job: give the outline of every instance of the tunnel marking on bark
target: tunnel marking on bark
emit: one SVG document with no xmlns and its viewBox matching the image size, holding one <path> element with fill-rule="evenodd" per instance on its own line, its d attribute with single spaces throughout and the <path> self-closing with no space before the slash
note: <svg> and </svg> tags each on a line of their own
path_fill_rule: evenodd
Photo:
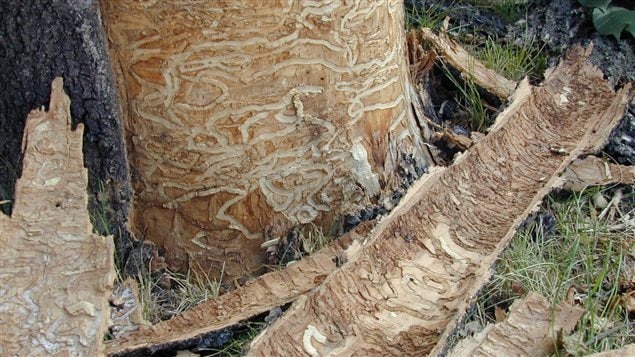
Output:
<svg viewBox="0 0 635 357">
<path fill-rule="evenodd" d="M 322 344 L 326 342 L 326 337 L 322 334 L 319 331 L 316 327 L 312 325 L 308 325 L 304 332 L 303 337 L 303 345 L 305 352 L 306 352 L 313 357 L 319 357 L 320 355 L 313 345 L 311 339 L 314 338 L 318 342 Z"/>
<path fill-rule="evenodd" d="M 374 196 L 393 187 L 381 187 L 380 182 L 394 182 L 395 168 L 403 154 L 415 154 L 417 165 L 426 167 L 419 130 L 410 120 L 408 98 L 403 92 L 407 76 L 407 64 L 403 55 L 402 10 L 398 0 L 363 3 L 268 2 L 272 7 L 258 6 L 256 12 L 251 0 L 240 1 L 224 8 L 223 17 L 209 19 L 210 7 L 197 2 L 161 3 L 147 6 L 119 0 L 102 2 L 104 20 L 120 72 L 119 85 L 125 91 L 129 156 L 139 175 L 134 177 L 138 190 L 134 208 L 135 226 L 162 245 L 176 262 L 185 260 L 178 252 L 201 249 L 191 240 L 200 230 L 223 232 L 223 242 L 209 243 L 243 249 L 246 264 L 229 264 L 226 277 L 258 268 L 263 259 L 259 247 L 263 226 L 273 226 L 278 237 L 297 223 L 320 223 L 366 204 Z M 363 143 L 366 156 L 359 166 L 363 170 L 361 182 L 368 191 L 364 192 L 350 168 L 358 164 L 351 156 L 354 143 L 374 135 L 381 139 Z M 174 214 L 181 215 L 183 244 L 178 247 L 165 233 L 175 229 L 170 223 Z M 206 218 L 198 213 L 202 206 L 212 210 Z M 390 157 L 377 157 L 391 147 Z M 213 258 L 222 262 L 222 254 Z"/>
</svg>

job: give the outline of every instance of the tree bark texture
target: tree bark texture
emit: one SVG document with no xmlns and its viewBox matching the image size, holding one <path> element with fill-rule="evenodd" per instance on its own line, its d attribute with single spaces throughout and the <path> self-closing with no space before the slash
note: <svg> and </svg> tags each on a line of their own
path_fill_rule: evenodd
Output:
<svg viewBox="0 0 635 357">
<path fill-rule="evenodd" d="M 517 227 L 551 189 L 561 183 L 560 173 L 578 156 L 599 149 L 622 116 L 629 97 L 629 89 L 622 89 L 616 94 L 602 77 L 602 73 L 585 62 L 589 52 L 578 48 L 550 73 L 541 87 L 530 87 L 526 80 L 522 82 L 513 102 L 500 116 L 495 130 L 478 142 L 446 169 L 437 169 L 416 184 L 390 216 L 381 221 L 358 255 L 350 257 L 347 263 L 327 277 L 320 287 L 298 299 L 286 314 L 253 341 L 249 354 L 261 356 L 310 354 L 314 356 L 339 355 L 421 355 L 441 352 L 432 350 L 444 331 L 449 331 L 462 317 L 473 298 L 489 276 L 491 267 Z"/>
<path fill-rule="evenodd" d="M 259 270 L 263 262 L 262 241 L 269 237 L 282 237 L 291 227 L 314 223 L 326 230 L 346 213 L 366 205 L 401 184 L 397 173 L 405 164 L 404 157 L 413 158 L 418 171 L 427 165 L 421 131 L 412 113 L 406 85 L 408 76 L 404 45 L 403 8 L 400 0 L 360 1 L 310 1 L 240 0 L 208 2 L 176 1 L 135 2 L 119 0 L 103 2 L 103 12 L 124 104 L 129 158 L 132 166 L 135 196 L 132 220 L 137 233 L 164 248 L 169 266 L 184 269 L 188 264 L 225 272 L 227 278 Z"/>
<path fill-rule="evenodd" d="M 76 131 L 71 131 L 69 99 L 64 93 L 61 77 L 53 82 L 49 111 L 37 110 L 30 113 L 27 120 L 24 138 L 24 155 L 22 175 L 16 182 L 16 198 L 11 219 L 0 213 L 0 355 L 7 356 L 96 356 L 103 353 L 103 340 L 109 321 L 109 297 L 115 275 L 113 258 L 114 248 L 112 237 L 103 237 L 93 233 L 87 209 L 87 171 L 83 166 L 82 144 L 83 124 L 78 124 Z"/>
<path fill-rule="evenodd" d="M 14 182 L 20 176 L 21 140 L 27 114 L 32 109 L 48 105 L 51 81 L 57 76 L 63 77 L 66 91 L 70 94 L 73 125 L 83 123 L 85 127 L 83 146 L 85 165 L 89 173 L 89 191 L 94 198 L 103 186 L 102 201 L 112 215 L 110 230 L 119 236 L 126 233 L 125 228 L 131 197 L 119 102 L 114 77 L 108 58 L 108 51 L 101 23 L 97 0 L 63 0 L 29 1 L 0 0 L 0 125 L 2 132 L 0 144 L 0 201 L 11 198 Z M 4 205 L 5 213 L 9 213 L 8 206 Z"/>
</svg>

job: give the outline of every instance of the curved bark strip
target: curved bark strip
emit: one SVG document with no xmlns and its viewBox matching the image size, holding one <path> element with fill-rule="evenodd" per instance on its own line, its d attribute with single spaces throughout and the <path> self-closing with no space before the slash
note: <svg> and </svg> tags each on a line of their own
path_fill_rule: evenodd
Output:
<svg viewBox="0 0 635 357">
<path fill-rule="evenodd" d="M 293 226 L 313 222 L 325 228 L 345 212 L 368 203 L 386 189 L 398 186 L 397 168 L 404 154 L 413 154 L 421 168 L 426 165 L 420 129 L 412 114 L 405 85 L 408 74 L 404 51 L 403 8 L 401 0 L 347 1 L 332 0 L 322 1 L 242 0 L 206 2 L 181 1 L 103 1 L 103 13 L 124 101 L 129 158 L 136 171 L 132 178 L 136 194 L 132 219 L 138 235 L 154 241 L 167 252 L 167 263 L 183 270 L 193 258 L 203 267 L 225 268 L 225 277 L 237 277 L 257 270 L 262 266 L 264 231 L 279 238 Z"/>
<path fill-rule="evenodd" d="M 103 352 L 103 338 L 108 322 L 108 297 L 115 275 L 113 263 L 114 245 L 111 237 L 102 237 L 93 233 L 87 210 L 87 171 L 83 165 L 82 144 L 83 124 L 78 125 L 76 131 L 71 131 L 70 100 L 63 91 L 62 78 L 53 80 L 49 111 L 40 110 L 32 111 L 27 118 L 23 141 L 24 158 L 22 175 L 16 183 L 14 210 L 10 219 L 0 213 L 0 327 L 0 355 L 49 355 L 94 356 Z"/>
<path fill-rule="evenodd" d="M 106 351 L 110 355 L 118 355 L 132 352 L 146 354 L 168 348 L 172 345 L 195 339 L 203 335 L 229 327 L 276 307 L 289 303 L 322 283 L 326 276 L 336 269 L 336 258 L 353 251 L 360 246 L 361 241 L 374 226 L 375 221 L 366 221 L 323 249 L 287 267 L 283 270 L 269 273 L 250 281 L 246 285 L 221 296 L 217 299 L 210 300 L 178 316 L 148 328 L 142 327 L 141 330 L 108 343 Z"/>
<path fill-rule="evenodd" d="M 512 305 L 505 321 L 487 326 L 483 331 L 472 337 L 461 341 L 447 356 L 453 357 L 468 356 L 490 356 L 494 357 L 501 356 L 547 356 L 552 354 L 556 345 L 559 333 L 566 336 L 571 333 L 584 312 L 582 308 L 565 303 L 560 304 L 554 309 L 543 296 L 532 291 L 523 299 L 516 300 Z"/>
<path fill-rule="evenodd" d="M 548 76 L 543 87 L 529 87 L 525 82 L 518 97 L 523 101 L 500 115 L 505 115 L 498 128 L 474 145 L 449 168 L 432 172 L 424 183 L 419 182 L 392 213 L 380 223 L 358 255 L 332 274 L 315 290 L 299 298 L 281 319 L 253 341 L 249 354 L 259 356 L 296 355 L 420 355 L 430 352 L 439 340 L 441 333 L 462 317 L 472 298 L 489 276 L 493 262 L 512 236 L 516 228 L 550 190 L 562 181 L 558 176 L 574 158 L 601 144 L 623 114 L 629 91 L 624 88 L 616 95 L 597 69 L 586 63 L 588 53 L 578 47 Z"/>
</svg>

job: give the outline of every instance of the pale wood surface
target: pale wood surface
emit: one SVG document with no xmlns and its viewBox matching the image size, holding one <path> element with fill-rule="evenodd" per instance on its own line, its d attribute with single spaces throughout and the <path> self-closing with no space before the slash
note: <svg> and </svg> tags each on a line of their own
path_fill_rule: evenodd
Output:
<svg viewBox="0 0 635 357">
<path fill-rule="evenodd" d="M 16 182 L 15 201 L 11 218 L 0 215 L 0 356 L 29 355 L 94 356 L 103 353 L 103 341 L 109 320 L 108 298 L 115 275 L 113 263 L 114 246 L 112 237 L 103 237 L 93 233 L 87 209 L 87 172 L 83 165 L 82 144 L 83 124 L 71 131 L 70 101 L 64 92 L 62 78 L 53 80 L 49 111 L 35 110 L 28 115 L 23 141 L 24 158 L 22 175 Z"/>
</svg>

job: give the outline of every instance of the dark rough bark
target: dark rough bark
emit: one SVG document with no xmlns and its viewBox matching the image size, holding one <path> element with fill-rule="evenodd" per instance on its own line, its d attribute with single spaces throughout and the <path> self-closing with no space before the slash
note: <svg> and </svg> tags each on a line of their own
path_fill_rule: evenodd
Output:
<svg viewBox="0 0 635 357">
<path fill-rule="evenodd" d="M 74 127 L 79 123 L 85 123 L 84 146 L 84 163 L 89 172 L 90 207 L 94 214 L 97 204 L 95 198 L 98 192 L 102 191 L 100 206 L 103 214 L 107 214 L 111 232 L 117 236 L 119 252 L 125 248 L 122 242 L 129 242 L 124 226 L 129 209 L 131 194 L 128 177 L 128 168 L 123 141 L 120 108 L 99 13 L 98 0 L 64 0 L 28 1 L 0 0 L 0 127 L 2 131 L 0 140 L 0 201 L 11 199 L 16 178 L 20 176 L 21 142 L 26 117 L 30 110 L 48 105 L 51 82 L 56 75 L 64 78 L 65 90 L 71 97 L 71 111 Z M 10 205 L 4 204 L 1 209 L 6 213 L 10 213 Z"/>
</svg>

